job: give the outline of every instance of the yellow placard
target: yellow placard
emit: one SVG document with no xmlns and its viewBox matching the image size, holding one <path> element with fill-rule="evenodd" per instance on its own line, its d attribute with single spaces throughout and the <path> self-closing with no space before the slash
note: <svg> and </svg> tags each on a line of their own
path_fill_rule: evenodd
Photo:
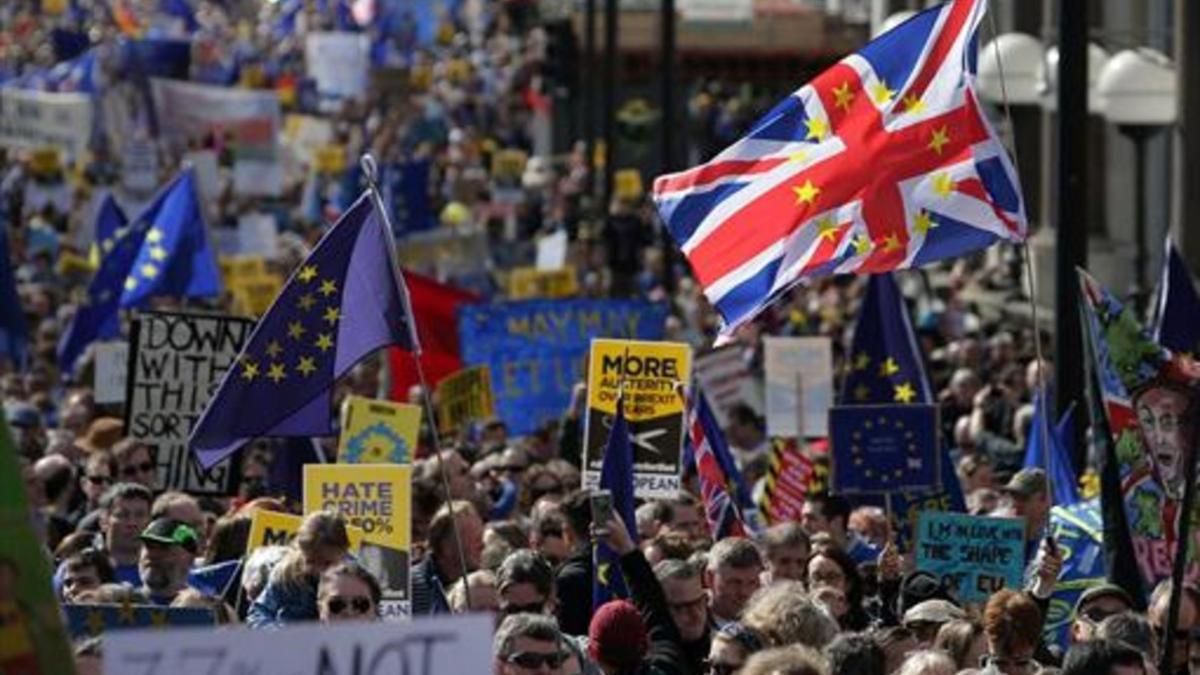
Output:
<svg viewBox="0 0 1200 675">
<path fill-rule="evenodd" d="M 228 286 L 233 298 L 233 308 L 236 313 L 253 316 L 261 316 L 266 313 L 282 289 L 284 282 L 283 278 L 277 273 L 267 273 L 261 276 L 253 277 L 239 277 Z"/>
<path fill-rule="evenodd" d="M 478 366 L 462 370 L 442 380 L 436 388 L 437 414 L 439 430 L 446 434 L 463 428 L 472 421 L 484 421 L 495 415 L 490 373 L 488 366 Z"/>
<path fill-rule="evenodd" d="M 66 11 L 67 5 L 67 0 L 41 0 L 41 7 L 44 14 L 53 15 L 57 16 L 62 14 Z"/>
<path fill-rule="evenodd" d="M 346 165 L 345 156 L 345 148 L 340 145 L 327 145 L 317 149 L 314 155 L 314 166 L 318 172 L 330 174 L 338 173 L 344 170 Z"/>
<path fill-rule="evenodd" d="M 44 146 L 36 149 L 30 154 L 29 165 L 30 170 L 35 174 L 44 176 L 58 172 L 62 167 L 60 152 L 57 147 Z"/>
<path fill-rule="evenodd" d="M 292 514 L 270 511 L 256 508 L 253 512 L 246 550 L 247 555 L 253 551 L 264 546 L 279 545 L 286 546 L 297 534 L 303 518 Z M 361 545 L 364 537 L 364 532 L 356 527 L 347 527 L 352 551 L 357 551 Z"/>
<path fill-rule="evenodd" d="M 236 283 L 236 279 L 247 278 L 254 278 L 268 275 L 268 270 L 265 258 L 258 256 L 221 256 L 218 260 L 218 266 L 224 283 L 227 288 L 232 288 Z"/>
<path fill-rule="evenodd" d="M 504 149 L 495 153 L 492 157 L 492 177 L 500 179 L 519 179 L 524 171 L 525 165 L 528 159 L 528 155 L 525 151 L 517 149 Z"/>
<path fill-rule="evenodd" d="M 304 511 L 308 513 L 324 510 L 340 513 L 350 524 L 363 530 L 365 542 L 408 551 L 411 538 L 411 465 L 383 464 L 309 464 L 304 467 Z"/>
<path fill-rule="evenodd" d="M 615 413 L 618 390 L 623 386 L 624 394 L 624 409 L 627 419 L 634 421 L 663 417 L 682 413 L 685 405 L 675 389 L 677 384 L 687 385 L 691 377 L 691 351 L 688 345 L 680 343 L 600 339 L 595 339 L 591 343 L 588 384 L 588 407 L 606 414 Z"/>
<path fill-rule="evenodd" d="M 342 406 L 338 455 L 338 462 L 352 464 L 367 464 L 384 463 L 407 464 L 411 463 L 417 445 L 421 414 L 419 406 L 374 399 L 352 395 L 347 397 Z"/>
<path fill-rule="evenodd" d="M 615 173 L 614 178 L 614 188 L 616 197 L 621 200 L 634 201 L 640 200 L 644 193 L 644 186 L 641 174 L 638 169 L 623 169 Z"/>
<path fill-rule="evenodd" d="M 573 267 L 569 267 L 553 270 L 541 270 L 534 267 L 521 267 L 513 269 L 509 276 L 508 292 L 510 300 L 544 298 L 556 299 L 572 297 L 579 293 L 576 271 Z"/>
</svg>

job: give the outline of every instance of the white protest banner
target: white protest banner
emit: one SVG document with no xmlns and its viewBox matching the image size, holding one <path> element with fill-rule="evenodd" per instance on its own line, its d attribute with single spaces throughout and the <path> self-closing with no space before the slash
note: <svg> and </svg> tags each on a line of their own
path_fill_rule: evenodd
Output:
<svg viewBox="0 0 1200 675">
<path fill-rule="evenodd" d="M 833 380 L 831 340 L 827 337 L 764 337 L 765 398 L 768 436 L 794 439 L 801 434 L 807 438 L 827 436 L 828 412 L 833 402 Z"/>
<path fill-rule="evenodd" d="M 91 138 L 94 113 L 93 102 L 89 96 L 81 93 L 53 93 L 0 88 L 0 146 L 19 149 L 32 149 L 45 146 L 52 146 L 60 149 L 75 158 L 81 158 L 86 151 Z"/>
<path fill-rule="evenodd" d="M 565 230 L 559 230 L 552 234 L 540 238 L 537 242 L 536 266 L 537 270 L 557 270 L 566 267 L 568 251 L 568 237 Z"/>
<path fill-rule="evenodd" d="M 243 159 L 238 159 L 234 161 L 233 172 L 233 188 L 236 195 L 250 197 L 272 197 L 280 195 L 283 189 L 284 171 L 282 162 L 277 160 Z"/>
<path fill-rule="evenodd" d="M 323 97 L 335 99 L 361 97 L 366 93 L 369 82 L 369 45 L 367 36 L 361 33 L 341 32 L 317 32 L 308 34 L 305 45 L 305 55 L 307 71 L 316 81 L 318 93 Z"/>
<path fill-rule="evenodd" d="M 104 672 L 134 675 L 247 675 L 252 673 L 378 675 L 401 673 L 408 675 L 441 675 L 447 673 L 491 673 L 493 619 L 488 613 L 423 619 L 404 624 L 372 623 L 292 624 L 283 629 L 268 631 L 227 627 L 222 630 L 181 628 L 160 632 L 136 630 L 115 632 L 105 636 Z"/>
<path fill-rule="evenodd" d="M 121 155 L 121 167 L 122 183 L 126 190 L 139 194 L 144 194 L 152 192 L 158 187 L 158 160 L 156 148 L 152 140 L 146 139 L 130 139 L 124 143 Z"/>
<path fill-rule="evenodd" d="M 230 316 L 156 312 L 144 312 L 134 316 L 130 345 L 133 356 L 130 363 L 126 427 L 131 437 L 143 440 L 154 451 L 157 468 L 156 490 L 178 489 L 198 494 L 230 495 L 237 488 L 239 453 L 208 470 L 202 469 L 189 452 L 187 441 L 192 427 L 227 370 L 231 367 L 253 328 L 255 322 Z"/>
<path fill-rule="evenodd" d="M 271 213 L 257 212 L 243 213 L 239 218 L 237 227 L 239 246 L 239 255 L 246 256 L 257 256 L 272 259 L 278 255 L 278 229 L 275 218 Z"/>
<path fill-rule="evenodd" d="M 126 392 L 129 345 L 124 341 L 96 343 L 95 350 L 94 396 L 96 404 L 120 404 L 125 402 Z"/>
<path fill-rule="evenodd" d="M 745 404 L 761 416 L 763 409 L 763 397 L 761 384 L 754 375 L 743 355 L 743 351 L 737 347 L 731 347 L 703 354 L 695 359 L 696 378 L 710 405 L 721 428 L 728 428 L 728 415 L 731 408 L 738 404 Z"/>
</svg>

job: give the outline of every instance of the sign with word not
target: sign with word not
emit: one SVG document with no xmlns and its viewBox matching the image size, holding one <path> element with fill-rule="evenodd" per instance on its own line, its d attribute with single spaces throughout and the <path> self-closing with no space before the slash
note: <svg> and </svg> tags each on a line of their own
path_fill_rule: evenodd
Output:
<svg viewBox="0 0 1200 675">
<path fill-rule="evenodd" d="M 461 370 L 445 378 L 437 385 L 435 398 L 439 431 L 449 433 L 466 428 L 472 422 L 484 421 L 496 415 L 489 367 L 484 365 Z"/>
<path fill-rule="evenodd" d="M 587 416 L 585 424 L 584 487 L 598 486 L 604 451 L 616 410 L 618 393 L 623 392 L 625 414 L 629 424 L 634 454 L 635 495 L 641 499 L 671 495 L 679 489 L 685 409 L 684 401 L 677 391 L 679 385 L 687 386 L 691 379 L 691 351 L 688 345 L 679 343 L 597 339 L 592 341 L 589 364 Z"/>
<path fill-rule="evenodd" d="M 411 463 L 416 448 L 421 418 L 421 410 L 419 406 L 350 395 L 342 404 L 338 450 L 338 461 L 347 464 L 359 464 L 388 463 L 402 464 Z"/>
<path fill-rule="evenodd" d="M 249 337 L 255 322 L 230 316 L 159 312 L 145 312 L 135 315 L 132 323 L 126 427 L 131 437 L 142 441 L 151 447 L 157 467 L 156 491 L 181 490 L 196 494 L 228 495 L 235 493 L 239 480 L 240 451 L 208 470 L 201 467 L 188 449 L 188 437 L 209 399 Z"/>
<path fill-rule="evenodd" d="M 1003 588 L 1020 588 L 1025 566 L 1025 531 L 1023 519 L 1016 519 L 970 516 L 958 513 L 936 512 L 923 512 L 920 516 L 917 535 L 916 568 L 936 574 L 954 593 L 957 598 L 967 603 L 986 601 L 990 595 Z"/>
<path fill-rule="evenodd" d="M 292 514 L 258 509 L 252 512 L 251 525 L 247 542 L 246 555 L 263 546 L 287 546 L 299 531 L 303 518 Z M 364 533 L 360 528 L 351 526 L 347 528 L 351 552 L 360 550 Z"/>
<path fill-rule="evenodd" d="M 249 673 L 319 673 L 437 675 L 443 673 L 491 673 L 493 619 L 487 614 L 430 617 L 400 626 L 376 623 L 293 624 L 279 630 L 267 631 L 239 628 L 223 630 L 130 631 L 115 633 L 106 639 L 104 651 L 104 672 L 143 675 L 245 675 Z"/>
</svg>

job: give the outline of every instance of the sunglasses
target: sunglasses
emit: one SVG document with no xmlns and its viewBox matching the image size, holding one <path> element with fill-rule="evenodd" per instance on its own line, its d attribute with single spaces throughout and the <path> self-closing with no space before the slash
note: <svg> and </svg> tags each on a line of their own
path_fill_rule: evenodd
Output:
<svg viewBox="0 0 1200 675">
<path fill-rule="evenodd" d="M 506 662 L 513 664 L 525 669 L 534 670 L 544 665 L 551 669 L 558 669 L 567 661 L 568 655 L 563 652 L 542 653 L 536 652 L 516 652 L 506 657 Z"/>
<path fill-rule="evenodd" d="M 543 613 L 545 604 L 544 602 L 533 602 L 524 605 L 512 604 L 503 605 L 499 608 L 502 615 L 509 615 L 523 613 L 539 614 Z"/>
<path fill-rule="evenodd" d="M 146 462 L 139 464 L 126 466 L 122 468 L 122 475 L 127 476 L 132 476 L 152 471 L 156 468 L 154 462 Z"/>
<path fill-rule="evenodd" d="M 352 608 L 355 614 L 361 615 L 369 613 L 373 606 L 371 599 L 361 596 L 346 599 L 341 597 L 333 597 L 328 600 L 326 604 L 330 614 L 337 616 L 342 615 Z"/>
</svg>

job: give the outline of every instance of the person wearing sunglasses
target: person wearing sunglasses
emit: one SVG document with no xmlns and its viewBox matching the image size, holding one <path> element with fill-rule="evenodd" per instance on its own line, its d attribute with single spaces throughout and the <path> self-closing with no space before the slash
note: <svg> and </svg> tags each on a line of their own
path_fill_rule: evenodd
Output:
<svg viewBox="0 0 1200 675">
<path fill-rule="evenodd" d="M 496 582 L 499 595 L 498 620 L 517 614 L 541 614 L 554 617 L 557 602 L 554 593 L 554 569 L 540 554 L 528 549 L 520 549 L 509 554 L 496 571 Z M 568 635 L 563 635 L 560 644 L 569 657 L 567 666 L 570 672 L 582 672 L 589 675 L 597 673 L 595 665 L 587 658 L 583 644 Z"/>
<path fill-rule="evenodd" d="M 562 645 L 562 635 L 554 618 L 541 614 L 517 613 L 505 617 L 495 634 L 493 645 L 493 675 L 565 675 L 564 667 L 569 655 Z"/>
<path fill-rule="evenodd" d="M 157 468 L 151 453 L 150 447 L 136 439 L 126 438 L 116 444 L 113 448 L 113 453 L 117 463 L 120 480 L 127 482 L 134 482 L 153 490 L 157 479 Z"/>
<path fill-rule="evenodd" d="M 80 484 L 82 492 L 86 499 L 77 512 L 78 516 L 75 520 L 76 524 L 88 514 L 98 509 L 100 505 L 100 500 L 106 490 L 113 485 L 117 472 L 116 462 L 110 452 L 99 450 L 89 454 L 83 465 L 83 474 Z"/>
<path fill-rule="evenodd" d="M 357 563 L 347 562 L 335 565 L 324 572 L 320 579 L 317 593 L 319 620 L 323 623 L 329 623 L 345 621 L 374 621 L 379 619 L 379 605 L 382 593 L 379 583 L 369 571 Z"/>
<path fill-rule="evenodd" d="M 1076 603 L 1073 621 L 1069 633 L 1070 643 L 1074 644 L 1094 639 L 1098 625 L 1108 617 L 1131 610 L 1133 606 L 1132 600 L 1126 591 L 1119 586 L 1105 583 L 1090 588 L 1082 593 Z"/>
</svg>

